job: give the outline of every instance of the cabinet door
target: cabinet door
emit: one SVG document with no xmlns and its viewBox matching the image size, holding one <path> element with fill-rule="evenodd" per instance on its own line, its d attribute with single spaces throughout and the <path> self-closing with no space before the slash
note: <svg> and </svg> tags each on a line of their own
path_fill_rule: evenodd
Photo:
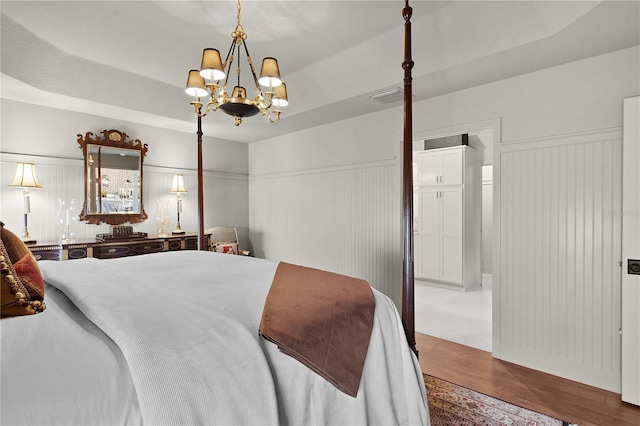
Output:
<svg viewBox="0 0 640 426">
<path fill-rule="evenodd" d="M 417 158 L 416 164 L 414 167 L 414 181 L 417 181 L 424 185 L 463 185 L 464 158 L 462 149 L 448 149 L 444 151 L 436 150 L 432 152 L 428 151 L 420 152 L 416 154 Z"/>
<path fill-rule="evenodd" d="M 442 152 L 442 163 L 439 184 L 444 185 L 463 185 L 463 153 L 462 149 L 453 150 Z"/>
<path fill-rule="evenodd" d="M 428 185 L 437 185 L 441 174 L 442 166 L 442 155 L 438 152 L 430 152 L 420 152 L 418 156 L 417 163 L 420 176 L 420 183 Z"/>
<path fill-rule="evenodd" d="M 463 230 L 462 216 L 463 200 L 463 188 L 426 188 L 422 187 L 418 193 L 418 201 L 416 205 L 420 211 L 419 216 L 419 231 L 415 236 L 416 253 L 419 257 L 415 267 L 415 274 L 417 278 L 430 279 L 462 284 Z"/>
<path fill-rule="evenodd" d="M 437 190 L 432 188 L 421 188 L 419 192 L 419 208 L 420 212 L 419 221 L 419 233 L 417 237 L 421 258 L 419 263 L 420 267 L 417 276 L 421 278 L 433 279 L 440 280 L 440 234 L 441 208 Z"/>
<path fill-rule="evenodd" d="M 457 283 L 462 283 L 463 275 L 463 220 L 462 216 L 463 206 L 463 188 L 447 188 L 439 191 L 439 198 L 441 206 L 441 212 L 442 224 L 440 245 L 441 249 L 441 280 Z"/>
</svg>

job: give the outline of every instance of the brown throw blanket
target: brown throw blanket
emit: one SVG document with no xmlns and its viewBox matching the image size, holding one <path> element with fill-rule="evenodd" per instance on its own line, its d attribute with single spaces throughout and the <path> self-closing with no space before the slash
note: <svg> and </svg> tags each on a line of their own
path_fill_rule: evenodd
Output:
<svg viewBox="0 0 640 426">
<path fill-rule="evenodd" d="M 368 283 L 363 280 L 324 271 L 281 262 L 278 266 L 264 306 L 259 332 L 262 336 L 276 344 L 282 352 L 298 360 L 326 379 L 340 390 L 353 397 L 357 395 L 372 328 L 375 305 L 373 293 Z"/>
</svg>

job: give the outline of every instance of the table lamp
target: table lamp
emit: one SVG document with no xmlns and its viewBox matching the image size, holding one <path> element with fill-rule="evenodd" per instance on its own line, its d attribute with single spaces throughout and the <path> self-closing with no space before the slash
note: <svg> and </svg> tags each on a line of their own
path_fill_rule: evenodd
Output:
<svg viewBox="0 0 640 426">
<path fill-rule="evenodd" d="M 169 193 L 176 193 L 177 201 L 177 222 L 176 229 L 172 231 L 172 234 L 183 234 L 186 232 L 181 229 L 180 220 L 180 214 L 182 211 L 182 204 L 181 193 L 186 193 L 188 192 L 184 183 L 184 179 L 182 174 L 174 174 L 173 177 L 172 183 Z"/>
<path fill-rule="evenodd" d="M 16 170 L 14 178 L 9 187 L 18 187 L 23 189 L 24 207 L 24 230 L 21 236 L 22 241 L 28 244 L 32 244 L 36 243 L 36 240 L 30 237 L 28 227 L 28 215 L 30 212 L 30 189 L 33 188 L 43 188 L 42 187 L 37 180 L 35 170 L 35 163 L 22 163 L 20 162 L 16 164 Z"/>
</svg>

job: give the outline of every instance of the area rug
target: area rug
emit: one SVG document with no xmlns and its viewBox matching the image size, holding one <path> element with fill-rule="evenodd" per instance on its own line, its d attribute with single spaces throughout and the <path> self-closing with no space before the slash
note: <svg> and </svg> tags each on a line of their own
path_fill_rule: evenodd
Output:
<svg viewBox="0 0 640 426">
<path fill-rule="evenodd" d="M 455 384 L 424 374 L 424 379 L 428 394 L 427 395 L 429 409 L 432 426 L 450 425 L 463 426 L 526 425 L 536 425 L 544 426 L 548 425 L 561 426 L 569 424 L 563 421 L 503 401 Z"/>
</svg>

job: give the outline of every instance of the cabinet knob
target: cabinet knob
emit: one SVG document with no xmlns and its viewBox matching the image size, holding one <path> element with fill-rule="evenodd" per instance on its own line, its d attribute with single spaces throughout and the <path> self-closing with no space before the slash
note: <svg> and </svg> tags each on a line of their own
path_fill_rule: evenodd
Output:
<svg viewBox="0 0 640 426">
<path fill-rule="evenodd" d="M 117 251 L 117 249 L 113 248 L 112 248 L 107 251 L 110 253 L 116 253 Z"/>
</svg>

